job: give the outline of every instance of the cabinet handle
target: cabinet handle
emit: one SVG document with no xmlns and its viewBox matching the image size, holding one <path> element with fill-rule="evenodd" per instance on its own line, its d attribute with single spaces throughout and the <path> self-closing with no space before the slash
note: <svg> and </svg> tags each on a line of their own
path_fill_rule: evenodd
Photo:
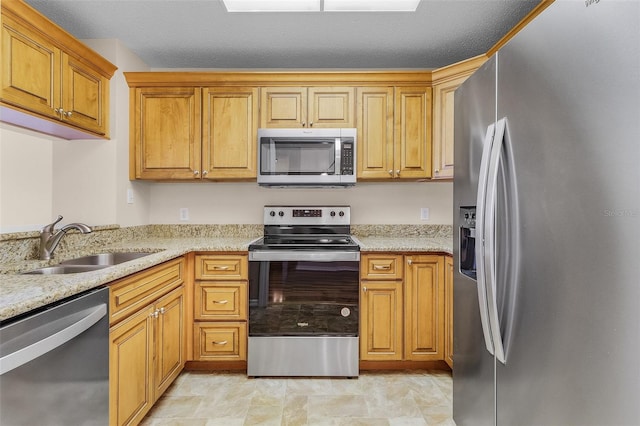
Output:
<svg viewBox="0 0 640 426">
<path fill-rule="evenodd" d="M 313 126 L 313 122 L 312 121 L 309 123 L 309 127 L 312 127 Z"/>
<path fill-rule="evenodd" d="M 223 340 L 225 341 L 215 342 L 217 341 L 212 341 L 212 344 L 217 345 L 225 345 L 227 344 L 227 340 Z"/>
<path fill-rule="evenodd" d="M 408 265 L 412 265 L 412 259 L 408 259 L 407 262 Z"/>
<path fill-rule="evenodd" d="M 391 269 L 391 265 L 373 265 L 373 269 L 376 270 L 389 270 Z"/>
<path fill-rule="evenodd" d="M 65 117 L 70 117 L 72 116 L 72 112 L 70 111 L 66 111 L 68 112 L 64 112 L 63 115 L 67 116 Z"/>
<path fill-rule="evenodd" d="M 155 310 L 154 312 L 150 314 L 150 317 L 154 318 L 158 318 L 159 314 L 159 310 Z"/>
<path fill-rule="evenodd" d="M 229 269 L 229 266 L 214 266 L 213 269 L 216 270 L 224 271 Z"/>
<path fill-rule="evenodd" d="M 439 173 L 439 169 L 435 169 L 434 171 L 436 175 L 437 174 Z"/>
<path fill-rule="evenodd" d="M 166 311 L 164 307 L 162 307 L 159 309 L 159 313 L 163 315 L 164 315 Z"/>
<path fill-rule="evenodd" d="M 213 303 L 216 304 L 227 304 L 228 302 L 228 300 L 215 301 L 214 299 Z"/>
<path fill-rule="evenodd" d="M 393 176 L 393 170 L 388 170 L 389 175 L 392 176 Z"/>
<path fill-rule="evenodd" d="M 204 170 L 202 173 L 203 178 L 205 176 L 207 176 L 208 172 L 209 171 Z"/>
<path fill-rule="evenodd" d="M 364 285 L 363 290 L 366 294 L 367 290 L 367 287 L 365 286 Z"/>
<path fill-rule="evenodd" d="M 197 176 L 199 175 L 199 171 L 198 170 L 194 170 L 194 175 Z"/>
<path fill-rule="evenodd" d="M 303 121 L 301 124 L 302 124 L 302 127 L 306 127 L 306 122 Z"/>
<path fill-rule="evenodd" d="M 396 170 L 396 174 L 399 178 L 401 170 L 397 169 L 399 170 Z"/>
</svg>

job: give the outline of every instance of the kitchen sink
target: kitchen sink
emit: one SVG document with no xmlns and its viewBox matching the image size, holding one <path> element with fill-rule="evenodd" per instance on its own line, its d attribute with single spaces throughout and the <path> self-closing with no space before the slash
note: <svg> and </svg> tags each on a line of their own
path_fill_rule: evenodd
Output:
<svg viewBox="0 0 640 426">
<path fill-rule="evenodd" d="M 115 265 L 147 256 L 154 253 L 146 252 L 116 252 L 114 253 L 103 253 L 85 256 L 64 261 L 59 264 L 62 265 L 80 265 L 103 266 L 110 266 Z"/>
<path fill-rule="evenodd" d="M 44 275 L 61 274 L 69 274 L 87 272 L 93 271 L 105 268 L 110 265 L 54 265 L 56 266 L 45 267 L 23 273 L 26 274 L 40 274 Z"/>
<path fill-rule="evenodd" d="M 102 269 L 153 254 L 152 252 L 116 252 L 114 253 L 103 253 L 85 256 L 64 261 L 59 264 L 26 272 L 23 274 L 42 274 L 46 275 L 55 274 L 70 274 L 94 271 Z"/>
</svg>

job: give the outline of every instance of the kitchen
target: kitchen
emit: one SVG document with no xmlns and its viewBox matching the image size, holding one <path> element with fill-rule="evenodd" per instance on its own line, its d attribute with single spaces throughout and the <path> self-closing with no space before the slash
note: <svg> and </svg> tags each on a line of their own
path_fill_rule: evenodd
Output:
<svg viewBox="0 0 640 426">
<path fill-rule="evenodd" d="M 128 123 L 128 91 L 125 81 L 116 79 L 113 84 L 122 88 L 120 92 L 112 87 L 112 114 L 116 117 L 115 144 L 109 145 L 100 141 L 91 147 L 77 142 L 52 143 L 44 151 L 45 158 L 63 161 L 63 170 L 44 163 L 42 169 L 34 170 L 34 174 L 43 173 L 30 188 L 20 191 L 12 200 L 34 192 L 34 202 L 47 204 L 47 214 L 27 222 L 14 221 L 12 231 L 18 231 L 16 224 L 47 223 L 60 211 L 89 212 L 92 216 L 67 218 L 74 221 L 94 223 L 117 223 L 122 226 L 152 223 L 161 224 L 181 223 L 179 213 L 181 208 L 189 208 L 185 216 L 191 218 L 192 223 L 238 223 L 259 224 L 260 207 L 273 202 L 267 199 L 275 193 L 283 199 L 283 204 L 296 204 L 299 196 L 307 196 L 308 191 L 262 189 L 246 183 L 211 185 L 165 184 L 128 181 L 128 130 L 118 123 Z M 322 197 L 327 197 L 327 204 L 350 204 L 354 210 L 353 224 L 423 224 L 417 213 L 428 206 L 430 218 L 426 223 L 452 224 L 452 187 L 450 182 L 427 183 L 421 182 L 396 184 L 364 183 L 348 190 L 313 190 Z M 145 71 L 145 66 L 130 56 L 118 42 L 98 41 L 98 45 L 105 43 L 101 51 L 109 51 L 117 58 L 120 54 L 140 66 L 139 70 Z M 223 192 L 216 199 L 232 205 L 251 218 L 241 222 L 238 214 L 228 209 L 226 213 L 220 211 L 219 202 L 202 201 L 218 194 L 217 190 Z M 5 146 L 5 135 L 10 134 L 13 141 L 25 134 L 3 124 L 3 150 Z M 30 162 L 42 155 L 39 145 L 31 152 L 23 152 Z M 247 207 L 245 200 L 239 201 L 239 191 L 250 200 L 260 200 L 257 206 Z M 3 181 L 5 182 L 6 153 L 2 151 Z M 42 181 L 55 182 L 54 189 L 41 187 Z M 430 202 L 426 207 L 416 194 L 423 194 Z M 92 203 L 85 204 L 87 198 L 77 197 L 78 193 L 87 194 Z M 39 210 L 37 206 L 20 214 L 26 215 Z M 88 159 L 96 159 L 91 164 L 89 174 L 86 169 Z M 390 203 L 386 199 L 393 196 L 399 204 Z M 20 146 L 20 150 L 29 150 L 29 143 Z M 5 188 L 3 183 L 3 206 L 5 206 Z M 26 139 L 38 136 L 28 133 Z M 112 176 L 111 184 L 104 176 Z M 136 71 L 135 65 L 126 69 Z M 447 199 L 446 203 L 438 204 L 442 199 Z M 122 61 L 113 61 L 121 67 Z M 349 196 L 348 203 L 341 198 Z M 218 221 L 221 216 L 229 219 Z M 114 104 L 123 107 L 114 109 Z M 78 176 L 84 176 L 79 183 Z M 192 198 L 191 194 L 201 195 Z M 119 114 L 124 116 L 118 121 Z"/>
</svg>

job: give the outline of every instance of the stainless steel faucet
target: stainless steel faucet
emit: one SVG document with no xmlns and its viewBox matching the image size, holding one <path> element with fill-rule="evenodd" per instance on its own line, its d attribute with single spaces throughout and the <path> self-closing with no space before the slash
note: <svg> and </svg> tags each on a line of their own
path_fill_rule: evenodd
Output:
<svg viewBox="0 0 640 426">
<path fill-rule="evenodd" d="M 40 243 L 39 252 L 41 260 L 50 260 L 56 247 L 68 230 L 75 229 L 84 234 L 92 232 L 92 229 L 87 225 L 80 223 L 71 223 L 63 226 L 54 233 L 54 226 L 64 218 L 60 214 L 54 222 L 43 227 L 40 234 Z"/>
</svg>

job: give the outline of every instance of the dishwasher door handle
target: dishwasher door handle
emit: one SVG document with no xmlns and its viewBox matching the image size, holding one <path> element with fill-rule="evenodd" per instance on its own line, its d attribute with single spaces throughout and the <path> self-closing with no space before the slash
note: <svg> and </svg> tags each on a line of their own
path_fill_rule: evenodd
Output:
<svg viewBox="0 0 640 426">
<path fill-rule="evenodd" d="M 55 349 L 61 346 L 86 331 L 103 318 L 107 313 L 107 304 L 102 304 L 84 311 L 89 311 L 86 315 L 76 322 L 32 344 L 11 353 L 0 358 L 0 375 L 3 375 Z"/>
</svg>

